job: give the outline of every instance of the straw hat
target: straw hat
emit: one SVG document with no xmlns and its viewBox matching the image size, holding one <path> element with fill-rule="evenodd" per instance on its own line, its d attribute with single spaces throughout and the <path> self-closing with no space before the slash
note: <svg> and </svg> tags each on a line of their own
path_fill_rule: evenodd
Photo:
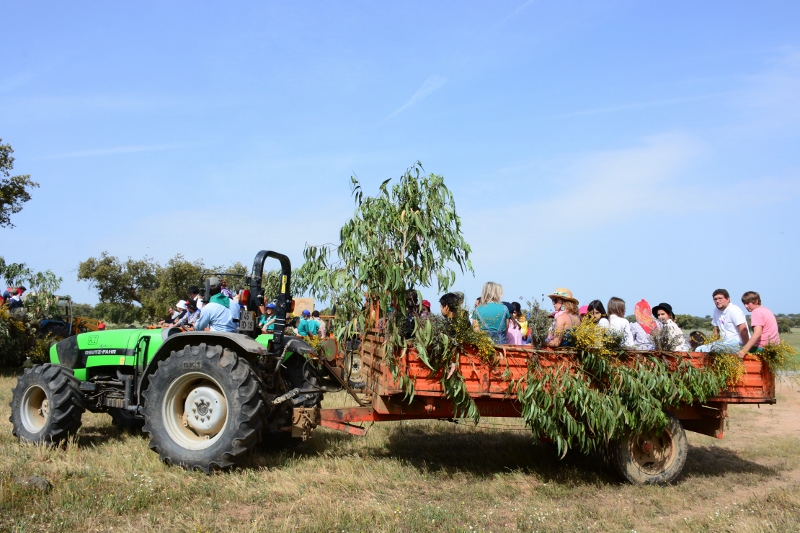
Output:
<svg viewBox="0 0 800 533">
<path fill-rule="evenodd" d="M 573 302 L 577 304 L 578 300 L 574 298 L 572 293 L 569 289 L 563 288 L 558 288 L 552 293 L 547 296 L 550 298 L 560 298 L 564 300 Z"/>
</svg>

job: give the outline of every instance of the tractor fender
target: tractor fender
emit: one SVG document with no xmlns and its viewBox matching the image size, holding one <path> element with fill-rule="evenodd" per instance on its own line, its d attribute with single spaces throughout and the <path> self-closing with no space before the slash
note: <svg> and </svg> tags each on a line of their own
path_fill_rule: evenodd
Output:
<svg viewBox="0 0 800 533">
<path fill-rule="evenodd" d="M 158 367 L 159 362 L 169 357 L 172 352 L 180 350 L 187 346 L 196 346 L 201 344 L 216 345 L 232 350 L 252 364 L 256 361 L 259 356 L 265 354 L 265 349 L 263 345 L 245 335 L 237 333 L 203 331 L 201 332 L 187 332 L 168 334 L 166 339 L 146 365 L 137 386 L 137 397 L 141 398 L 141 392 L 147 389 L 150 377 Z"/>
</svg>

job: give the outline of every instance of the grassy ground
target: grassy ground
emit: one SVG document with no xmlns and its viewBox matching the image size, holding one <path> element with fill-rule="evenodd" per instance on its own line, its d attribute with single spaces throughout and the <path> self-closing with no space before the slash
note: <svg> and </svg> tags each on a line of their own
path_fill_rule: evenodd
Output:
<svg viewBox="0 0 800 533">
<path fill-rule="evenodd" d="M 730 427 L 722 441 L 689 433 L 691 449 L 683 477 L 669 487 L 639 487 L 619 483 L 591 458 L 571 456 L 559 462 L 548 445 L 534 443 L 516 420 L 485 420 L 477 427 L 441 422 L 409 422 L 376 424 L 361 438 L 319 428 L 313 439 L 290 452 L 255 452 L 243 468 L 209 476 L 161 464 L 145 437 L 122 434 L 113 428 L 107 415 L 86 414 L 79 436 L 63 450 L 20 445 L 11 434 L 8 404 L 15 377 L 0 377 L 0 530 L 14 531 L 432 531 L 706 531 L 797 531 L 800 517 L 800 397 L 796 386 L 786 382 L 779 387 L 777 406 L 731 406 Z M 17 478 L 34 475 L 43 476 L 54 484 L 49 493 L 19 486 Z"/>
</svg>

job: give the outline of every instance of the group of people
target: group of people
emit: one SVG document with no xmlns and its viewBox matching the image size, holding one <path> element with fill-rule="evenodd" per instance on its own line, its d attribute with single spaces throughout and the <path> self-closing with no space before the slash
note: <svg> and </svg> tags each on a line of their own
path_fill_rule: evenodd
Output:
<svg viewBox="0 0 800 533">
<path fill-rule="evenodd" d="M 197 286 L 189 286 L 187 299 L 178 301 L 174 307 L 169 308 L 170 317 L 157 323 L 162 327 L 181 327 L 185 329 L 201 331 L 206 329 L 221 332 L 237 332 L 242 306 L 240 299 L 241 295 L 228 289 L 224 280 L 212 276 L 209 280 L 210 293 L 205 303 Z M 303 310 L 296 334 L 306 337 L 312 336 L 325 337 L 327 328 L 318 311 Z M 266 334 L 274 332 L 277 306 L 273 303 L 265 301 L 260 307 L 261 315 L 257 324 L 262 333 Z"/>
<path fill-rule="evenodd" d="M 626 303 L 621 298 L 611 297 L 605 307 L 600 300 L 594 300 L 582 307 L 569 289 L 558 288 L 548 295 L 553 305 L 552 323 L 545 341 L 547 347 L 572 346 L 571 330 L 585 319 L 592 320 L 600 326 L 617 332 L 622 337 L 622 347 L 629 349 L 653 350 L 654 346 L 652 335 L 656 329 L 666 328 L 670 338 L 676 339 L 672 349 L 676 351 L 702 351 L 722 350 L 737 353 L 741 358 L 748 352 L 760 349 L 767 345 L 780 343 L 777 321 L 773 313 L 762 305 L 760 295 L 753 291 L 745 292 L 740 300 L 751 315 L 752 333 L 750 332 L 744 312 L 736 305 L 730 303 L 730 295 L 726 289 L 717 289 L 712 294 L 715 306 L 712 322 L 716 341 L 706 344 L 704 336 L 699 332 L 693 332 L 687 339 L 676 321 L 671 304 L 661 303 L 651 309 L 645 300 L 635 306 L 636 323 L 626 320 Z M 526 319 L 518 302 L 502 302 L 502 285 L 488 281 L 483 287 L 481 295 L 476 301 L 471 317 L 475 328 L 485 331 L 496 344 L 522 345 L 533 342 Z M 450 316 L 460 303 L 452 292 L 440 298 L 443 316 Z"/>
<path fill-rule="evenodd" d="M 23 302 L 22 298 L 24 293 L 27 289 L 23 285 L 18 287 L 9 287 L 4 291 L 0 297 L 0 306 L 8 305 L 8 311 L 12 311 L 23 308 Z"/>
</svg>

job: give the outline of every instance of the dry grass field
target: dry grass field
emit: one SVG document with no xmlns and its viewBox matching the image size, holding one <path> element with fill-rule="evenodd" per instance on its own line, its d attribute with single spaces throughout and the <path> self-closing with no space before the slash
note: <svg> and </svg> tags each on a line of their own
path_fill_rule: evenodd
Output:
<svg viewBox="0 0 800 533">
<path fill-rule="evenodd" d="M 641 487 L 618 483 L 594 458 L 575 455 L 559 461 L 548 445 L 534 442 L 516 420 L 485 419 L 478 427 L 442 422 L 409 422 L 376 424 L 361 438 L 319 428 L 314 439 L 289 452 L 256 451 L 242 468 L 209 476 L 161 464 L 143 436 L 123 434 L 112 427 L 108 416 L 87 413 L 78 436 L 62 450 L 20 445 L 11 434 L 8 405 L 15 376 L 0 376 L 0 531 L 311 531 L 526 531 L 729 531 L 733 532 L 796 531 L 800 528 L 800 391 L 794 383 L 780 383 L 777 406 L 732 406 L 724 440 L 689 433 L 691 448 L 683 476 L 668 487 Z M 39 475 L 53 483 L 49 492 L 21 485 L 19 479 Z"/>
</svg>

